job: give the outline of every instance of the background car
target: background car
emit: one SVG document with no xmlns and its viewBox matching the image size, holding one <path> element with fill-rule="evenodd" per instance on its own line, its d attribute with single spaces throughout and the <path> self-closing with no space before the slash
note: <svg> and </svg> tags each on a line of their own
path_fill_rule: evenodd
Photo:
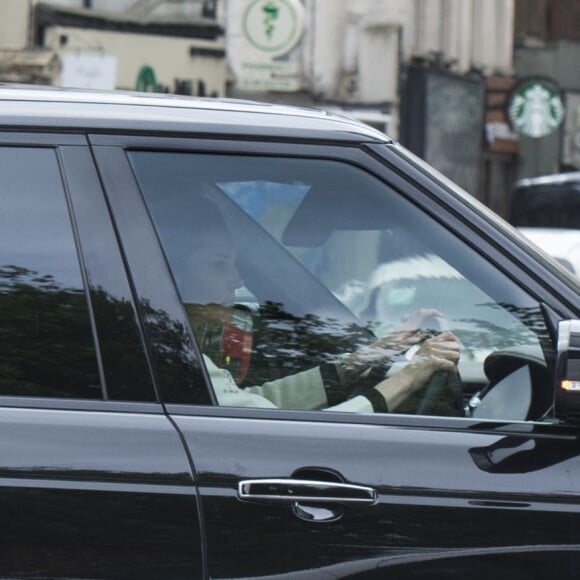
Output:
<svg viewBox="0 0 580 580">
<path fill-rule="evenodd" d="M 580 171 L 519 180 L 512 195 L 509 221 L 521 231 L 526 237 L 576 275 L 580 275 Z"/>
</svg>

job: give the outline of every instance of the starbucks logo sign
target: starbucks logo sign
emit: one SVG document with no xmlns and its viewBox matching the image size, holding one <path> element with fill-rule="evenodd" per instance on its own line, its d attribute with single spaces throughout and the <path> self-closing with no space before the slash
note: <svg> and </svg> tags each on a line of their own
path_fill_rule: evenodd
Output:
<svg viewBox="0 0 580 580">
<path fill-rule="evenodd" d="M 508 107 L 508 115 L 514 130 L 523 135 L 534 138 L 539 138 L 547 136 L 559 127 L 564 117 L 564 105 L 557 85 L 552 81 L 545 79 L 527 79 L 518 84 L 512 93 Z"/>
<path fill-rule="evenodd" d="M 251 0 L 243 14 L 242 30 L 247 40 L 257 49 L 273 57 L 287 53 L 297 44 L 301 37 L 304 29 L 304 8 L 300 0 Z"/>
</svg>

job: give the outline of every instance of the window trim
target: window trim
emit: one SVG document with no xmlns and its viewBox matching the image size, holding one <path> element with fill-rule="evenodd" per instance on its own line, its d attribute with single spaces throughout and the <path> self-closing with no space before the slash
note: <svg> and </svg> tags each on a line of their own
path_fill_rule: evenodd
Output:
<svg viewBox="0 0 580 580">
<path fill-rule="evenodd" d="M 92 148 L 114 222 L 135 295 L 135 300 L 144 334 L 144 338 L 151 366 L 154 383 L 160 401 L 164 402 L 164 391 L 172 387 L 167 381 L 172 369 L 164 362 L 165 352 L 155 344 L 153 337 L 156 331 L 156 322 L 145 315 L 142 305 L 149 305 L 168 316 L 174 325 L 188 330 L 188 343 L 184 345 L 183 362 L 179 367 L 189 382 L 194 392 L 198 392 L 198 402 L 205 404 L 215 404 L 206 370 L 200 353 L 187 321 L 187 317 L 158 239 L 124 149 L 119 147 L 100 146 Z M 157 278 L 153 281 L 148 273 L 150 266 Z M 138 266 L 144 258 L 148 263 Z"/>
<path fill-rule="evenodd" d="M 37 397 L 17 397 L 3 394 L 0 398 L 0 408 L 20 408 L 65 410 L 76 411 L 95 411 L 128 413 L 147 414 L 164 414 L 163 406 L 159 403 L 155 402 L 142 402 L 86 399 Z"/>
<path fill-rule="evenodd" d="M 95 341 L 99 346 L 99 356 L 102 366 L 104 384 L 107 388 L 105 400 L 119 401 L 111 396 L 112 387 L 107 386 L 108 360 L 103 353 L 102 346 L 106 340 L 106 335 L 111 329 L 99 325 L 98 307 L 93 296 L 100 289 L 105 289 L 107 293 L 125 301 L 131 306 L 135 336 L 131 346 L 132 353 L 141 353 L 141 360 L 136 368 L 139 372 L 139 384 L 143 394 L 148 393 L 149 399 L 136 400 L 135 402 L 157 403 L 160 399 L 152 377 L 150 360 L 144 346 L 145 342 L 135 300 L 135 293 L 128 278 L 126 265 L 118 243 L 118 237 L 112 222 L 110 212 L 89 147 L 85 146 L 81 147 L 59 147 L 59 154 L 63 164 L 63 177 L 69 192 L 71 207 L 70 213 L 77 237 L 78 251 L 82 269 L 86 276 L 86 286 L 94 328 Z M 100 263 L 104 257 L 107 264 L 106 271 L 114 271 L 116 275 L 115 285 L 108 286 Z M 103 240 L 108 246 L 103 248 Z"/>
</svg>

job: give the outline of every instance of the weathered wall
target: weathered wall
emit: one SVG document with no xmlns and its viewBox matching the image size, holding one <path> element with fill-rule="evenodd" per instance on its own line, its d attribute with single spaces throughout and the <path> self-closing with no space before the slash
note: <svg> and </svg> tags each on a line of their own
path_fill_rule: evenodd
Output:
<svg viewBox="0 0 580 580">
<path fill-rule="evenodd" d="M 206 86 L 207 94 L 216 93 L 220 96 L 225 94 L 226 72 L 225 57 L 190 56 L 190 47 L 216 49 L 216 42 L 208 41 L 142 34 L 130 34 L 119 32 L 104 31 L 55 26 L 48 29 L 45 38 L 45 45 L 56 50 L 83 51 L 112 55 L 117 57 L 117 88 L 133 89 L 140 69 L 144 64 L 153 67 L 159 83 L 168 87 L 172 93 L 175 78 L 190 79 L 195 82 L 199 79 L 203 79 Z M 60 39 L 63 34 L 67 37 L 66 47 L 61 47 Z"/>
<path fill-rule="evenodd" d="M 0 0 L 0 48 L 8 48 L 21 49 L 27 47 L 29 32 L 29 2 L 26 0 Z"/>
</svg>

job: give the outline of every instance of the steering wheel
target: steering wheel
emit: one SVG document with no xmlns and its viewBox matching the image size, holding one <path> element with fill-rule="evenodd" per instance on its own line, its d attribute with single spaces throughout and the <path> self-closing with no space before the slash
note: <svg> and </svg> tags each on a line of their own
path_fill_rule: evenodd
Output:
<svg viewBox="0 0 580 580">
<path fill-rule="evenodd" d="M 458 372 L 436 371 L 419 392 L 420 399 L 414 413 L 418 415 L 464 416 L 463 404 L 462 383 Z M 440 316 L 430 316 L 422 322 L 421 326 L 425 329 L 431 330 L 438 334 L 451 329 L 448 320 Z"/>
<path fill-rule="evenodd" d="M 479 418 L 526 421 L 531 420 L 540 420 L 552 410 L 553 398 L 552 375 L 544 358 L 537 353 L 507 349 L 493 352 L 484 360 L 484 370 L 489 382 L 484 388 L 473 396 L 469 404 L 471 416 Z"/>
</svg>

